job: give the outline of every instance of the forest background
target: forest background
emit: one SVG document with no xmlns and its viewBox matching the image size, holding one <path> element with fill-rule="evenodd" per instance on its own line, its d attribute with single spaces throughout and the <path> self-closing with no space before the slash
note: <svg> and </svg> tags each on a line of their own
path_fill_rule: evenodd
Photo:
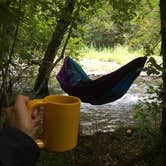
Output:
<svg viewBox="0 0 166 166">
<path fill-rule="evenodd" d="M 0 0 L 0 104 L 1 108 L 10 105 L 13 101 L 14 97 L 19 93 L 27 94 L 33 97 L 42 97 L 49 94 L 49 86 L 51 86 L 50 78 L 53 72 L 53 79 L 62 62 L 63 58 L 68 54 L 78 60 L 94 50 L 96 54 L 95 57 L 101 60 L 114 60 L 121 64 L 125 63 L 124 59 L 132 59 L 137 56 L 147 56 L 148 60 L 146 66 L 146 70 L 148 75 L 152 74 L 164 78 L 165 75 L 164 64 L 161 57 L 165 55 L 163 43 L 163 38 L 161 38 L 162 31 L 161 22 L 161 17 L 165 19 L 164 15 L 161 11 L 160 7 L 165 7 L 164 1 L 152 0 L 64 0 L 14 0 Z M 151 87 L 152 93 L 156 93 L 165 104 L 166 99 L 161 97 L 161 92 L 164 93 L 164 88 L 165 84 L 163 78 L 163 83 L 158 87 L 159 91 Z M 130 57 L 123 52 L 119 55 L 110 56 L 114 50 L 120 48 L 127 49 L 129 53 L 135 53 Z M 101 52 L 109 49 L 110 55 L 100 55 L 96 52 Z M 165 105 L 159 106 L 156 102 L 157 108 L 160 113 L 165 109 Z M 166 118 L 162 126 L 166 127 Z M 120 56 L 121 60 L 117 60 Z M 164 148 L 166 144 L 163 142 Z M 166 151 L 162 150 L 163 154 Z M 159 5 L 159 3 L 164 5 Z"/>
<path fill-rule="evenodd" d="M 113 49 L 119 46 L 127 47 L 127 49 L 142 52 L 142 55 L 159 55 L 161 41 L 160 34 L 160 25 L 158 1 L 139 0 L 129 1 L 124 0 L 120 1 L 76 1 L 41 1 L 16 1 L 12 0 L 6 1 L 1 0 L 0 35 L 1 35 L 0 42 L 0 55 L 1 93 L 4 105 L 7 101 L 8 96 L 11 96 L 12 92 L 21 88 L 30 87 L 36 95 L 44 95 L 48 94 L 48 83 L 51 71 L 56 68 L 57 63 L 65 56 L 69 55 L 78 59 L 83 56 L 88 49 L 93 47 L 95 50 Z M 128 55 L 118 55 L 124 57 Z M 36 70 L 40 66 L 39 72 Z"/>
</svg>

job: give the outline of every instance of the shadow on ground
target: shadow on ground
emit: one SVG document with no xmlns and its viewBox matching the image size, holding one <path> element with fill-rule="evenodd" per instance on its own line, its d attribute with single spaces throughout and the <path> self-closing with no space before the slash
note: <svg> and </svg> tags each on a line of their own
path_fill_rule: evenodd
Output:
<svg viewBox="0 0 166 166">
<path fill-rule="evenodd" d="M 95 134 L 91 136 L 79 136 L 78 146 L 73 150 L 69 152 L 61 153 L 49 153 L 45 151 L 42 151 L 39 161 L 37 166 L 157 166 L 157 160 L 159 152 L 159 136 L 156 131 L 151 133 L 146 134 L 142 133 L 137 129 L 129 128 L 121 128 L 113 132 L 108 132 L 104 133 L 100 132 Z"/>
</svg>

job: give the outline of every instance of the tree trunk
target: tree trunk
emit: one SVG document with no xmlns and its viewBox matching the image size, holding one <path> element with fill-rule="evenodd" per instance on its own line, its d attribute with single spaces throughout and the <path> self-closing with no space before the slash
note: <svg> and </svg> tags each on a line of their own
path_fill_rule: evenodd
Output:
<svg viewBox="0 0 166 166">
<path fill-rule="evenodd" d="M 162 115 L 161 132 L 161 137 L 162 135 L 161 142 L 161 157 L 162 155 L 161 163 L 162 161 L 161 165 L 165 165 L 166 161 L 166 1 L 164 0 L 160 0 L 160 11 L 161 27 L 161 38 L 162 42 L 161 47 L 161 53 L 163 60 L 163 69 L 162 73 L 163 85 L 163 92 L 162 99 L 163 103 L 162 111 Z"/>
<path fill-rule="evenodd" d="M 48 83 L 50 75 L 51 72 L 53 68 L 51 67 L 55 64 L 53 63 L 58 50 L 60 46 L 66 31 L 67 31 L 68 26 L 71 24 L 72 20 L 72 14 L 74 9 L 75 1 L 76 0 L 66 0 L 66 3 L 64 8 L 62 9 L 60 18 L 58 22 L 52 35 L 52 38 L 49 43 L 46 50 L 44 57 L 40 66 L 39 69 L 38 75 L 34 86 L 34 90 L 35 96 L 39 96 L 41 97 L 45 96 L 49 94 L 48 87 Z"/>
<path fill-rule="evenodd" d="M 10 65 L 12 61 L 12 59 L 14 52 L 15 47 L 18 33 L 19 25 L 19 18 L 16 23 L 15 21 L 15 24 L 8 24 L 10 25 L 3 24 L 1 25 L 0 38 L 0 43 L 5 43 L 4 45 L 5 49 L 0 49 L 0 70 L 2 74 L 2 80 L 0 86 L 0 111 L 2 106 L 8 106 L 8 89 L 10 85 L 8 77 L 9 77 L 9 71 Z M 21 0 L 19 0 L 18 7 L 19 11 L 21 11 Z M 10 2 L 7 2 L 6 4 L 6 6 L 7 4 L 9 9 Z"/>
</svg>

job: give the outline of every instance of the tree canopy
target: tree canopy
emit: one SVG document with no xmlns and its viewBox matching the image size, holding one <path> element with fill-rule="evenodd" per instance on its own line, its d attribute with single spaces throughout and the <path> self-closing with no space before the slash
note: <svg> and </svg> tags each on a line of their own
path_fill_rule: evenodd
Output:
<svg viewBox="0 0 166 166">
<path fill-rule="evenodd" d="M 156 54 L 156 49 L 160 44 L 160 30 L 159 9 L 157 0 L 113 0 L 109 1 L 103 0 L 99 1 L 93 0 L 44 0 L 35 1 L 33 0 L 28 1 L 22 0 L 0 0 L 0 37 L 0 74 L 1 78 L 0 82 L 1 86 L 1 95 L 12 93 L 13 89 L 17 89 L 21 86 L 23 89 L 30 82 L 36 94 L 41 90 L 39 94 L 48 95 L 48 83 L 51 71 L 63 57 L 65 53 L 75 57 L 81 56 L 80 49 L 91 46 L 92 45 L 97 48 L 105 48 L 103 47 L 113 48 L 117 45 L 127 45 L 133 49 L 144 49 L 146 55 Z M 37 67 L 39 67 L 39 72 L 37 71 Z M 43 87 L 41 86 L 41 82 L 43 82 Z"/>
</svg>

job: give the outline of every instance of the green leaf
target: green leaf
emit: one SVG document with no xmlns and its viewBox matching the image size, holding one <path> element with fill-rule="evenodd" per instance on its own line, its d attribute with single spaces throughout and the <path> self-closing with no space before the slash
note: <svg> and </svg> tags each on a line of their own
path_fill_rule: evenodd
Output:
<svg viewBox="0 0 166 166">
<path fill-rule="evenodd" d="M 24 60 L 28 60 L 32 59 L 32 55 L 29 53 L 22 53 L 24 54 L 20 54 L 20 58 Z"/>
<path fill-rule="evenodd" d="M 16 19 L 15 15 L 9 7 L 4 3 L 0 3 L 0 24 L 9 24 L 15 22 L 17 18 Z"/>
<path fill-rule="evenodd" d="M 161 65 L 158 65 L 156 61 L 153 57 L 150 57 L 149 61 L 157 70 L 161 71 L 162 69 Z"/>
</svg>

